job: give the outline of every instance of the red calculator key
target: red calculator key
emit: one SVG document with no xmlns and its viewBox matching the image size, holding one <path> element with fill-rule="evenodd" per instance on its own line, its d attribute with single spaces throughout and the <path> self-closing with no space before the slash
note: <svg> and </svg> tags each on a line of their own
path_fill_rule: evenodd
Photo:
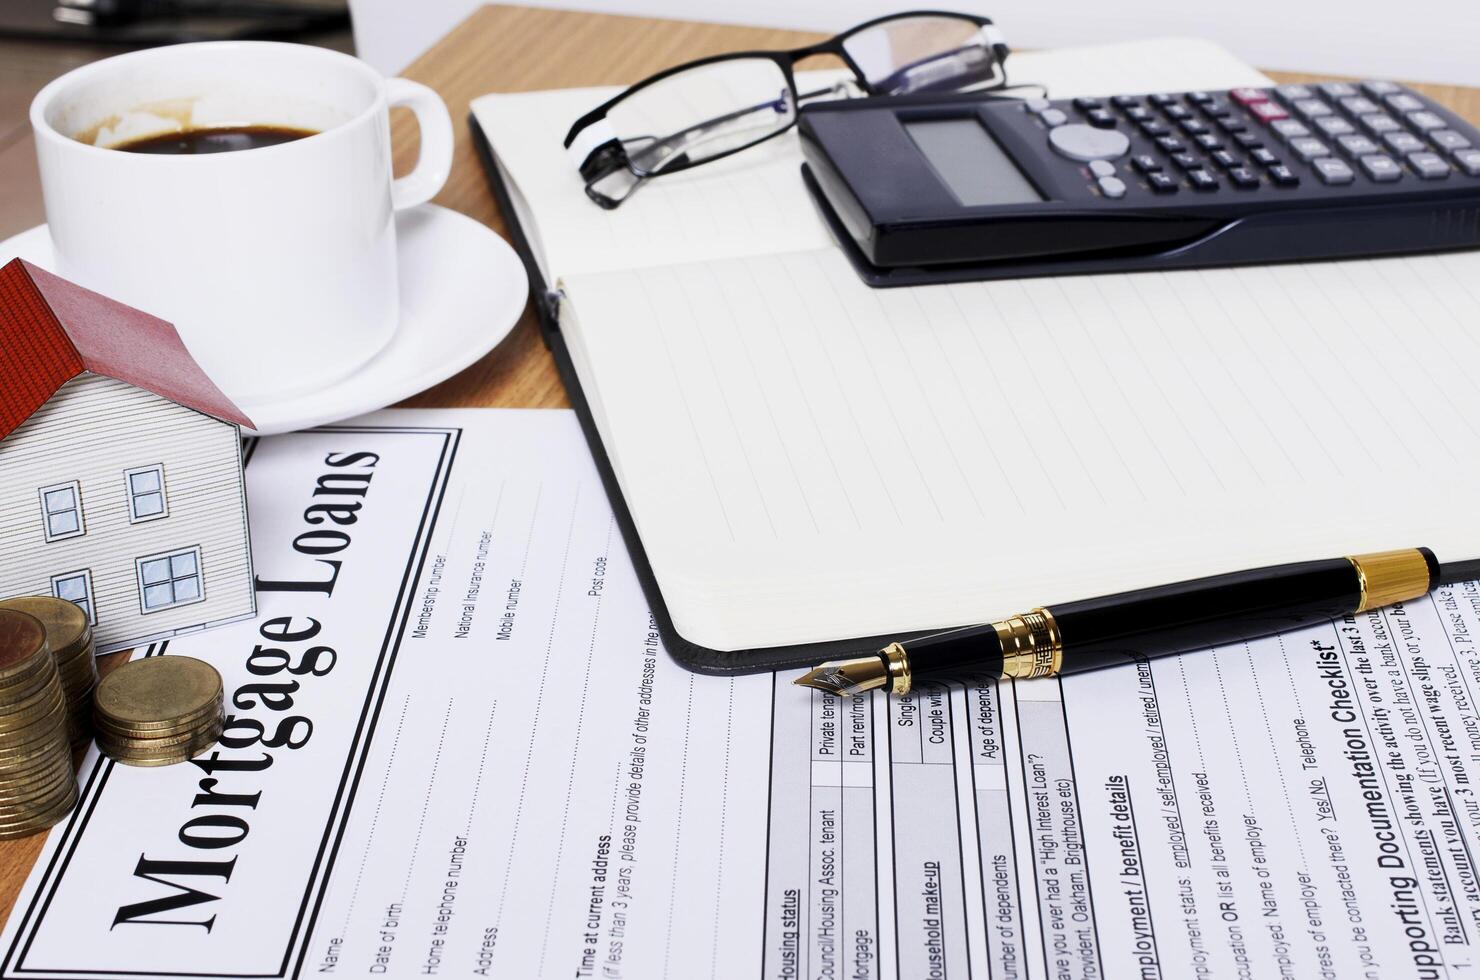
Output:
<svg viewBox="0 0 1480 980">
<path fill-rule="evenodd" d="M 1284 108 L 1273 102 L 1265 101 L 1248 104 L 1246 108 L 1253 116 L 1266 123 L 1288 118 L 1288 114 Z"/>
<path fill-rule="evenodd" d="M 1235 101 L 1244 106 L 1251 106 L 1255 104 L 1269 102 L 1270 96 L 1268 90 L 1251 87 L 1233 88 L 1228 95 Z"/>
</svg>

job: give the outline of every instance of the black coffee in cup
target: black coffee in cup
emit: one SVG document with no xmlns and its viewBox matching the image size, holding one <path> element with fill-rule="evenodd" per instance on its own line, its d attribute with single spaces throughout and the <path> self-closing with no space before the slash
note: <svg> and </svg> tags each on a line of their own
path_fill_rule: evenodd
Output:
<svg viewBox="0 0 1480 980">
<path fill-rule="evenodd" d="M 315 131 L 289 127 L 265 125 L 245 125 L 239 126 L 189 129 L 153 135 L 117 144 L 110 148 L 128 152 L 161 155 L 194 155 L 227 152 L 274 146 L 314 135 Z"/>
</svg>

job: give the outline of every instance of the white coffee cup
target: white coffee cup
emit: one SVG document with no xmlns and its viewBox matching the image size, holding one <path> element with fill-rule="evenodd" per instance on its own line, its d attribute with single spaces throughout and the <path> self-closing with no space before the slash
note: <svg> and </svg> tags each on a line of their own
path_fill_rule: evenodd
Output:
<svg viewBox="0 0 1480 980">
<path fill-rule="evenodd" d="M 210 42 L 127 53 L 79 68 L 46 85 L 31 105 L 47 217 L 60 275 L 172 322 L 196 359 L 221 389 L 245 406 L 291 397 L 340 380 L 372 358 L 392 338 L 399 317 L 394 211 L 424 203 L 440 190 L 450 170 L 454 138 L 446 106 L 431 89 L 403 78 L 388 79 L 349 55 L 303 45 L 265 42 Z M 201 155 L 152 155 L 106 148 L 164 132 L 243 125 L 291 127 L 316 134 L 273 146 Z M 388 112 L 393 105 L 413 110 L 421 131 L 420 158 L 412 174 L 393 180 Z"/>
</svg>

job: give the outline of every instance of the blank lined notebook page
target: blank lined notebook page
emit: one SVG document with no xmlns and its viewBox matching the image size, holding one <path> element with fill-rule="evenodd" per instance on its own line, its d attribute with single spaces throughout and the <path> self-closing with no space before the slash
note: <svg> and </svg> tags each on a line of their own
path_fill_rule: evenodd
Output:
<svg viewBox="0 0 1480 980">
<path fill-rule="evenodd" d="M 574 120 L 622 90 L 610 87 L 486 95 L 472 102 L 473 113 L 490 140 L 505 175 L 536 224 L 532 235 L 548 282 L 573 274 L 814 249 L 831 243 L 800 178 L 801 154 L 794 131 L 724 160 L 647 182 L 622 207 L 606 212 L 587 199 L 577 167 L 563 148 L 563 140 Z M 1011 55 L 1009 65 L 1013 81 L 1047 83 L 1055 97 L 1180 88 L 1220 88 L 1267 84 L 1270 80 L 1214 44 L 1199 40 L 1161 39 L 1147 41 Z M 826 86 L 838 72 L 807 72 L 797 75 L 802 92 Z"/>
<path fill-rule="evenodd" d="M 815 251 L 570 277 L 567 338 L 676 628 L 690 641 L 725 650 L 975 622 L 1041 604 L 1268 563 L 1426 544 L 1447 558 L 1480 555 L 1480 524 L 1467 516 L 1480 468 L 1480 399 L 1473 384 L 1480 346 L 1468 327 L 1480 305 L 1480 255 L 1468 254 L 1274 267 L 967 284 L 871 291 L 832 248 Z"/>
</svg>

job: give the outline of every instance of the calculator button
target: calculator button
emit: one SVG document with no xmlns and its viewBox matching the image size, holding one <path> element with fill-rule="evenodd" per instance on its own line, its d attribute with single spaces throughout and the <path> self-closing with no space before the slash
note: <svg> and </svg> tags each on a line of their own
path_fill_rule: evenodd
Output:
<svg viewBox="0 0 1480 980">
<path fill-rule="evenodd" d="M 1196 135 L 1208 133 L 1209 129 L 1208 125 L 1203 121 L 1193 118 L 1188 118 L 1180 120 L 1180 126 L 1183 131 L 1190 135 Z"/>
<path fill-rule="evenodd" d="M 1364 135 L 1354 134 L 1337 137 L 1337 141 L 1343 151 L 1348 155 L 1354 157 L 1380 153 L 1382 149 L 1373 141 Z"/>
<path fill-rule="evenodd" d="M 1157 158 L 1149 154 L 1141 154 L 1133 157 L 1131 162 L 1133 167 L 1138 171 L 1145 174 L 1161 171 L 1164 168 Z"/>
<path fill-rule="evenodd" d="M 1296 100 L 1292 105 L 1298 114 L 1309 120 L 1333 114 L 1331 106 L 1322 100 L 1313 98 Z"/>
<path fill-rule="evenodd" d="M 1163 194 L 1176 192 L 1180 186 L 1177 180 L 1164 172 L 1151 172 L 1146 174 L 1147 183 L 1153 192 Z"/>
<path fill-rule="evenodd" d="M 1461 133 L 1451 129 L 1441 129 L 1427 134 L 1436 145 L 1442 149 L 1451 151 L 1468 148 L 1472 145 L 1470 140 Z"/>
<path fill-rule="evenodd" d="M 1383 100 L 1390 109 L 1399 112 L 1410 112 L 1426 109 L 1425 104 L 1417 97 L 1407 93 L 1400 93 L 1386 95 Z"/>
<path fill-rule="evenodd" d="M 1224 101 L 1219 99 L 1213 99 L 1200 105 L 1201 110 L 1210 117 L 1222 119 L 1229 116 L 1233 113 L 1233 109 Z"/>
<path fill-rule="evenodd" d="M 1111 98 L 1110 101 L 1115 107 L 1124 109 L 1133 106 L 1139 105 L 1140 101 L 1138 97 L 1127 95 L 1119 95 Z"/>
<path fill-rule="evenodd" d="M 1288 118 L 1288 114 L 1285 109 L 1276 103 L 1266 101 L 1246 104 L 1246 109 L 1253 115 L 1260 120 L 1267 123 Z"/>
<path fill-rule="evenodd" d="M 1270 99 L 1269 91 L 1265 89 L 1252 87 L 1241 87 L 1230 90 L 1229 97 L 1240 104 L 1246 106 L 1266 102 Z"/>
<path fill-rule="evenodd" d="M 1238 189 L 1250 189 L 1257 188 L 1261 183 L 1259 178 L 1255 172 L 1246 167 L 1236 167 L 1229 170 L 1227 175 L 1231 183 Z"/>
<path fill-rule="evenodd" d="M 1031 98 L 1024 101 L 1024 106 L 1026 111 L 1034 113 L 1039 113 L 1051 107 L 1051 103 L 1048 99 L 1042 98 Z"/>
<path fill-rule="evenodd" d="M 1216 190 L 1219 185 L 1217 180 L 1205 170 L 1196 169 L 1189 171 L 1186 175 L 1194 190 L 1203 191 L 1209 191 Z"/>
<path fill-rule="evenodd" d="M 1297 121 L 1285 119 L 1273 122 L 1270 128 L 1278 135 L 1287 141 L 1298 138 L 1309 137 L 1311 132 L 1305 125 Z"/>
<path fill-rule="evenodd" d="M 1223 144 L 1217 136 L 1209 134 L 1203 134 L 1194 137 L 1194 142 L 1203 150 L 1209 152 L 1215 151 L 1222 148 Z"/>
<path fill-rule="evenodd" d="M 1352 183 L 1355 177 L 1355 173 L 1345 161 L 1334 157 L 1321 157 L 1311 161 L 1313 166 L 1322 182 L 1331 185 L 1339 185 Z"/>
<path fill-rule="evenodd" d="M 1340 105 L 1345 111 L 1354 116 L 1359 116 L 1381 112 L 1380 107 L 1370 99 L 1359 95 L 1340 99 Z"/>
<path fill-rule="evenodd" d="M 1218 126 L 1226 132 L 1233 133 L 1244 132 L 1248 127 L 1248 122 L 1242 117 L 1230 114 L 1216 119 Z"/>
<path fill-rule="evenodd" d="M 1083 112 L 1087 112 L 1096 109 L 1102 108 L 1104 103 L 1101 99 L 1092 97 L 1078 97 L 1073 100 L 1073 104 L 1075 108 Z"/>
<path fill-rule="evenodd" d="M 1329 147 L 1321 140 L 1310 137 L 1300 137 L 1290 140 L 1290 146 L 1293 152 L 1304 162 L 1310 162 L 1322 158 L 1329 157 L 1330 153 Z"/>
<path fill-rule="evenodd" d="M 1335 137 L 1355 133 L 1355 127 L 1347 120 L 1337 115 L 1330 115 L 1317 118 L 1313 122 L 1327 137 Z"/>
<path fill-rule="evenodd" d="M 1113 159 L 1124 155 L 1130 150 L 1130 140 L 1125 134 L 1117 130 L 1096 129 L 1090 126 L 1076 123 L 1056 127 L 1050 130 L 1048 137 L 1050 145 L 1057 153 L 1070 159 L 1085 162 L 1096 159 Z"/>
<path fill-rule="evenodd" d="M 1165 106 L 1163 111 L 1169 118 L 1181 120 L 1189 118 L 1192 114 L 1190 109 L 1183 105 L 1174 103 Z"/>
<path fill-rule="evenodd" d="M 1168 153 L 1178 153 L 1186 150 L 1187 146 L 1180 138 L 1172 136 L 1161 136 L 1155 140 L 1160 149 Z"/>
<path fill-rule="evenodd" d="M 1194 91 L 1186 93 L 1185 97 L 1187 101 L 1200 106 L 1206 106 L 1216 102 L 1216 97 L 1209 93 L 1204 91 Z"/>
<path fill-rule="evenodd" d="M 1055 108 L 1048 108 L 1038 113 L 1039 119 L 1046 125 L 1052 128 L 1064 125 L 1068 121 L 1068 117 L 1062 110 Z"/>
<path fill-rule="evenodd" d="M 1314 95 L 1313 90 L 1304 84 L 1286 84 L 1277 86 L 1275 90 L 1280 95 L 1287 100 L 1304 100 L 1311 99 Z"/>
<path fill-rule="evenodd" d="M 1299 177 L 1288 167 L 1283 165 L 1275 165 L 1268 168 L 1267 172 L 1274 184 L 1281 187 L 1294 187 L 1300 183 Z"/>
<path fill-rule="evenodd" d="M 1139 123 L 1140 129 L 1145 135 L 1153 137 L 1161 137 L 1170 133 L 1170 128 L 1167 123 L 1157 119 L 1148 119 Z"/>
<path fill-rule="evenodd" d="M 1183 170 L 1200 169 L 1203 165 L 1200 157 L 1191 153 L 1184 152 L 1173 154 L 1171 158 L 1176 165 Z"/>
<path fill-rule="evenodd" d="M 1323 94 L 1330 98 L 1336 99 L 1357 96 L 1357 89 L 1349 83 L 1339 82 L 1321 83 L 1318 87 Z"/>
<path fill-rule="evenodd" d="M 1238 132 L 1231 134 L 1234 141 L 1240 146 L 1246 148 L 1256 148 L 1264 145 L 1263 138 L 1261 134 L 1253 132 Z"/>
<path fill-rule="evenodd" d="M 1463 149 L 1454 152 L 1453 155 L 1456 166 L 1466 174 L 1470 176 L 1480 176 L 1480 149 Z"/>
<path fill-rule="evenodd" d="M 1278 157 L 1271 151 L 1266 148 L 1261 147 L 1250 150 L 1250 155 L 1254 162 L 1266 167 L 1271 166 L 1279 165 L 1280 161 Z"/>
<path fill-rule="evenodd" d="M 1107 110 L 1103 109 L 1093 109 L 1084 114 L 1090 124 L 1095 127 L 1108 129 L 1116 127 L 1117 122 L 1115 116 Z"/>
<path fill-rule="evenodd" d="M 1381 80 L 1370 80 L 1361 83 L 1361 89 L 1371 96 L 1377 98 L 1396 93 L 1401 92 L 1401 86 L 1389 81 Z"/>
<path fill-rule="evenodd" d="M 1429 148 L 1426 143 L 1412 134 L 1404 132 L 1392 132 L 1385 134 L 1383 139 L 1389 148 L 1395 152 L 1402 154 L 1425 151 Z"/>
<path fill-rule="evenodd" d="M 1361 157 L 1359 161 L 1362 169 L 1369 178 L 1376 182 L 1390 182 L 1398 180 L 1402 175 L 1403 171 L 1401 166 L 1389 156 L 1382 154 L 1374 154 Z"/>
<path fill-rule="evenodd" d="M 1106 160 L 1094 160 L 1089 162 L 1088 167 L 1091 174 L 1097 178 L 1113 176 L 1115 173 L 1115 166 Z"/>
<path fill-rule="evenodd" d="M 1178 101 L 1174 95 L 1162 93 L 1149 95 L 1149 101 L 1158 106 L 1163 107 L 1169 106 L 1174 104 Z"/>
<path fill-rule="evenodd" d="M 1239 158 L 1232 153 L 1226 150 L 1218 150 L 1211 154 L 1212 159 L 1221 167 L 1228 169 L 1240 166 Z"/>
<path fill-rule="evenodd" d="M 1448 123 L 1440 116 L 1434 112 L 1425 110 L 1408 113 L 1406 117 L 1408 122 L 1413 128 L 1422 132 L 1444 129 L 1448 127 Z"/>
<path fill-rule="evenodd" d="M 1438 154 L 1430 152 L 1418 152 L 1408 154 L 1407 160 L 1409 164 L 1422 179 L 1441 179 L 1448 176 L 1450 172 L 1450 167 Z"/>
<path fill-rule="evenodd" d="M 1137 103 L 1134 103 L 1123 108 L 1124 115 L 1131 120 L 1138 122 L 1142 122 L 1153 118 L 1152 111 L 1145 106 Z"/>
<path fill-rule="evenodd" d="M 1373 135 L 1379 136 L 1385 133 L 1401 130 L 1400 124 L 1389 116 L 1380 113 L 1361 116 L 1359 121 L 1366 130 Z"/>
<path fill-rule="evenodd" d="M 1105 197 L 1114 199 L 1123 197 L 1127 191 L 1126 184 L 1120 179 L 1113 176 L 1104 176 L 1099 178 L 1098 184 L 1102 193 Z"/>
</svg>

